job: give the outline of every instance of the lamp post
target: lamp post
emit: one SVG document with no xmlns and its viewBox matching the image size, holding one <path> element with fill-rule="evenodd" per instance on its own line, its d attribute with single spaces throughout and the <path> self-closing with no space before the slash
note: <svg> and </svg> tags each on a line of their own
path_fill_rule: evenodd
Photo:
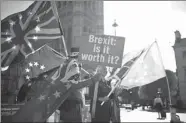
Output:
<svg viewBox="0 0 186 123">
<path fill-rule="evenodd" d="M 116 27 L 118 27 L 118 23 L 117 25 L 116 20 L 115 18 L 113 25 L 112 23 L 112 26 L 115 30 L 115 37 L 116 35 Z M 112 72 L 114 68 L 112 67 L 108 67 L 109 69 L 110 74 L 114 74 Z"/>
<path fill-rule="evenodd" d="M 113 24 L 111 25 L 114 27 L 115 31 L 115 37 L 116 35 L 116 27 L 118 27 L 118 24 L 116 23 L 116 19 L 115 19 Z"/>
</svg>

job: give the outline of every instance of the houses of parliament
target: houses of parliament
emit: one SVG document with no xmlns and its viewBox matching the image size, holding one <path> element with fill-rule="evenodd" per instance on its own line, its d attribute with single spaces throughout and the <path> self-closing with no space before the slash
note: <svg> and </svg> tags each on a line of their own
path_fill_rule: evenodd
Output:
<svg viewBox="0 0 186 123">
<path fill-rule="evenodd" d="M 76 37 L 91 34 L 95 34 L 99 35 L 104 34 L 103 3 L 103 1 L 58 1 L 57 4 L 58 12 L 64 34 L 64 36 L 68 52 L 69 52 L 71 47 L 74 47 L 74 42 Z M 20 85 L 19 80 L 21 76 L 22 71 L 20 66 L 22 65 L 20 64 L 16 64 L 11 66 L 10 66 L 8 70 L 4 72 L 1 73 L 1 100 L 2 104 L 12 104 L 16 103 L 16 97 L 20 88 L 21 84 Z M 58 42 L 53 42 L 47 45 L 49 45 L 50 46 L 57 51 L 60 52 L 62 47 L 62 41 Z"/>
</svg>

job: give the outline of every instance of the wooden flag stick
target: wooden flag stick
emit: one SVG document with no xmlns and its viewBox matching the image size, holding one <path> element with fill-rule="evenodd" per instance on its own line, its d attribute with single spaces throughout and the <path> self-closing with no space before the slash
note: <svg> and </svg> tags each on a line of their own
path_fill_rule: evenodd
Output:
<svg viewBox="0 0 186 123">
<path fill-rule="evenodd" d="M 92 113 L 92 118 L 95 118 L 95 112 L 96 106 L 97 96 L 98 92 L 99 82 L 96 82 L 95 85 L 94 92 L 93 101 L 92 110 L 91 115 Z"/>
<path fill-rule="evenodd" d="M 93 100 L 92 107 L 92 113 L 91 111 L 92 118 L 95 118 L 95 112 L 96 108 L 97 96 L 98 92 L 99 82 L 97 82 L 95 83 L 94 92 Z M 99 70 L 100 73 L 100 66 L 98 65 L 96 69 L 96 74 Z M 101 45 L 102 47 L 103 49 L 103 44 Z M 98 54 L 101 55 L 101 52 Z"/>
<path fill-rule="evenodd" d="M 68 56 L 68 54 L 65 41 L 64 37 L 64 33 L 60 19 L 58 14 L 58 10 L 56 5 L 56 1 L 51 1 L 51 6 L 54 12 L 54 16 L 56 17 L 58 22 L 61 35 L 63 44 L 64 45 L 65 55 Z"/>
<path fill-rule="evenodd" d="M 168 90 L 168 94 L 170 105 L 172 105 L 171 94 L 169 82 L 169 80 L 168 80 L 166 72 L 165 72 L 164 70 L 166 79 Z M 156 47 L 157 45 L 158 53 L 160 56 L 161 63 L 164 69 L 165 70 L 165 69 L 162 58 L 161 54 L 158 43 L 156 42 L 158 41 L 155 41 Z M 173 114 L 170 106 L 169 105 L 170 114 L 171 120 L 172 118 L 172 114 Z"/>
<path fill-rule="evenodd" d="M 113 93 L 117 86 L 118 87 L 120 85 L 121 81 L 118 76 L 117 82 L 118 81 L 114 88 L 112 88 L 112 89 L 107 96 L 108 97 Z M 103 105 L 105 103 L 103 102 L 100 104 Z"/>
<path fill-rule="evenodd" d="M 130 66 L 128 69 L 121 78 L 121 80 L 116 74 L 114 75 L 110 75 L 112 76 L 108 78 L 111 79 L 115 78 L 117 81 L 118 81 L 116 85 L 115 85 L 107 96 L 108 97 L 112 94 L 117 87 L 121 84 L 123 78 L 127 75 L 131 68 Z M 138 57 L 138 58 L 142 55 L 144 51 L 142 51 Z M 102 106 L 104 104 L 104 100 L 101 104 Z M 134 61 L 133 65 L 136 61 L 137 61 L 138 60 Z"/>
</svg>

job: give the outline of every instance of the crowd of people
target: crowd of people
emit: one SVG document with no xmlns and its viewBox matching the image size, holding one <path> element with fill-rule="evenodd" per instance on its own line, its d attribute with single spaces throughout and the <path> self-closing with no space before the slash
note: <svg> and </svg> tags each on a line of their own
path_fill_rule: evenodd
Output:
<svg viewBox="0 0 186 123">
<path fill-rule="evenodd" d="M 119 105 L 121 100 L 119 94 L 120 94 L 116 88 L 113 93 L 108 97 L 107 95 L 110 93 L 114 86 L 113 87 L 112 79 L 109 80 L 105 78 L 108 72 L 105 66 L 98 66 L 95 71 L 89 71 L 88 76 L 85 76 L 83 79 L 91 80 L 92 81 L 88 88 L 89 88 L 90 105 L 90 109 L 85 111 L 86 105 L 85 94 L 83 93 L 83 89 L 73 90 L 75 91 L 71 92 L 67 99 L 61 104 L 58 110 L 60 111 L 60 122 L 85 122 L 85 113 L 89 113 L 91 116 L 90 115 L 91 122 L 120 122 L 120 107 Z M 158 119 L 164 119 L 166 118 L 166 114 L 165 110 L 167 106 L 163 99 L 162 98 L 162 94 L 160 90 L 159 89 L 152 105 L 156 110 L 158 113 Z M 70 58 L 74 59 L 78 59 L 78 53 L 73 54 L 73 50 L 72 48 L 72 53 L 70 57 Z M 95 87 L 97 82 L 93 79 L 95 75 L 97 75 L 99 79 L 98 84 L 98 88 Z M 130 103 L 132 107 L 132 111 L 135 107 L 135 101 L 130 99 Z M 97 89 L 97 96 L 96 100 L 94 100 L 95 94 L 95 88 Z M 83 81 L 81 80 L 80 79 L 80 75 L 78 75 L 78 81 Z M 77 66 L 81 69 L 81 65 Z M 103 106 L 102 102 L 104 102 Z"/>
<path fill-rule="evenodd" d="M 96 69 L 96 70 L 91 73 L 89 73 L 89 76 L 85 78 L 87 79 L 91 79 L 95 74 L 99 74 L 100 78 L 100 80 L 98 83 L 98 90 L 96 104 L 95 108 L 96 108 L 94 113 L 95 113 L 94 117 L 91 117 L 91 121 L 94 122 L 111 122 L 109 121 L 116 122 L 120 122 L 120 113 L 118 97 L 116 92 L 113 92 L 108 98 L 107 96 L 111 90 L 112 89 L 111 84 L 111 80 L 106 80 L 105 77 L 107 73 L 106 67 L 100 66 Z M 60 111 L 60 121 L 63 122 L 83 122 L 83 110 L 85 106 L 85 96 L 82 92 L 82 89 L 78 89 L 80 90 L 76 90 L 72 93 L 69 96 L 61 105 L 59 109 Z M 89 86 L 89 94 L 91 98 L 90 101 L 90 108 L 89 112 L 92 116 L 93 101 L 95 85 L 95 82 Z M 78 55 L 76 54 L 72 57 L 74 58 L 78 58 Z M 101 104 L 102 102 L 106 102 L 102 105 Z"/>
</svg>

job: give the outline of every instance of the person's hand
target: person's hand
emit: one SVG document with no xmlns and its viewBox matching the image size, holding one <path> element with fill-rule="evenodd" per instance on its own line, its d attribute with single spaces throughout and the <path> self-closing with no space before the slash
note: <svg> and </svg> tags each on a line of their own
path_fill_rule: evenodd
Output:
<svg viewBox="0 0 186 123">
<path fill-rule="evenodd" d="M 109 100 L 109 97 L 105 96 L 106 97 L 101 97 L 97 99 L 100 101 L 105 102 Z"/>
</svg>

